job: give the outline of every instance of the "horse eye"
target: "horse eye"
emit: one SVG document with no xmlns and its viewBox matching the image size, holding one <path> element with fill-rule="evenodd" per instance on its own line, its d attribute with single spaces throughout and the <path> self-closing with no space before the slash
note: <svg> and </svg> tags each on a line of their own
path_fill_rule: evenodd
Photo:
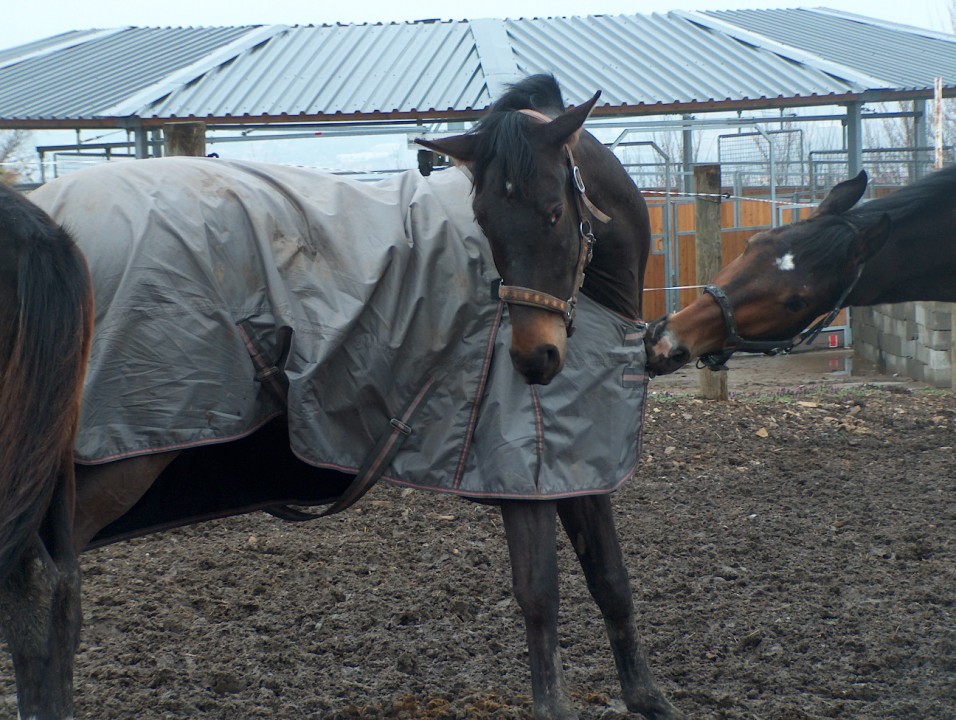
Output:
<svg viewBox="0 0 956 720">
<path fill-rule="evenodd" d="M 553 209 L 549 217 L 549 223 L 552 227 L 556 225 L 561 218 L 563 213 L 563 206 L 558 206 Z"/>
<path fill-rule="evenodd" d="M 784 306 L 791 312 L 798 312 L 806 308 L 808 304 L 806 300 L 800 296 L 794 295 L 787 299 Z"/>
</svg>

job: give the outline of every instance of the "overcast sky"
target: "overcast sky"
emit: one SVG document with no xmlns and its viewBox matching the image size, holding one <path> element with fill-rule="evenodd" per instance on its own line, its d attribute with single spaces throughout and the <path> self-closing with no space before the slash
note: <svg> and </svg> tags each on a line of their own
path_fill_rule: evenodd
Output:
<svg viewBox="0 0 956 720">
<path fill-rule="evenodd" d="M 954 0 L 573 0 L 483 0 L 462 4 L 451 0 L 231 0 L 220 2 L 205 0 L 163 0 L 159 2 L 113 2 L 73 0 L 45 0 L 35 3 L 18 0 L 7 0 L 8 9 L 0 23 L 0 48 L 7 48 L 70 30 L 127 26 L 210 26 L 260 24 L 306 24 L 372 22 L 434 18 L 459 20 L 486 17 L 525 17 L 569 15 L 653 13 L 679 9 L 687 10 L 814 7 L 823 6 L 910 25 L 945 31 L 953 29 L 950 14 Z"/>
</svg>

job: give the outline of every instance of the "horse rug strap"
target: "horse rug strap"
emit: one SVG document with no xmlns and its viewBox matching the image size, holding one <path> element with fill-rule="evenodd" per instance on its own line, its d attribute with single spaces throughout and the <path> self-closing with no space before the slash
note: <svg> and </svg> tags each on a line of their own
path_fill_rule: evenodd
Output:
<svg viewBox="0 0 956 720">
<path fill-rule="evenodd" d="M 288 521 L 305 521 L 327 516 L 346 510 L 363 497 L 379 480 L 400 448 L 404 439 L 414 431 L 411 421 L 416 411 L 428 398 L 436 386 L 437 376 L 432 375 L 399 416 L 390 419 L 388 429 L 384 432 L 344 493 L 328 508 L 320 513 L 314 513 L 284 505 L 272 508 L 268 511 L 275 516 Z M 256 369 L 255 380 L 270 389 L 283 406 L 287 408 L 289 380 L 282 368 L 291 346 L 292 330 L 287 327 L 278 328 L 276 333 L 279 346 L 279 359 L 275 362 L 270 362 L 264 349 L 256 342 L 254 329 L 248 321 L 241 321 L 236 324 Z"/>
<path fill-rule="evenodd" d="M 255 339 L 255 331 L 248 319 L 237 323 L 237 328 L 244 343 L 256 368 L 255 380 L 271 390 L 284 409 L 288 406 L 288 394 L 289 380 L 283 368 L 291 348 L 292 336 L 292 329 L 288 327 L 281 327 L 276 330 L 279 352 L 279 356 L 275 362 L 269 360 L 264 350 Z"/>
<path fill-rule="evenodd" d="M 343 511 L 362 498 L 381 477 L 401 447 L 403 441 L 414 431 L 410 422 L 416 411 L 425 401 L 435 388 L 437 377 L 432 375 L 405 409 L 400 418 L 392 418 L 389 423 L 390 429 L 382 435 L 376 446 L 363 464 L 355 478 L 340 498 L 332 505 L 315 517 L 323 517 Z"/>
</svg>

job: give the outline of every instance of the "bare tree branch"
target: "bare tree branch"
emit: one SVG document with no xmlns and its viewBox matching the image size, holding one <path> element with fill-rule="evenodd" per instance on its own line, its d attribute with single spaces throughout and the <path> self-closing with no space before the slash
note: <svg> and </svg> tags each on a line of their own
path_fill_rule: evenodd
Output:
<svg viewBox="0 0 956 720">
<path fill-rule="evenodd" d="M 29 132 L 24 130 L 11 130 L 9 131 L 0 131 L 0 183 L 9 184 L 15 183 L 23 173 L 25 167 L 22 152 L 29 137 Z"/>
</svg>

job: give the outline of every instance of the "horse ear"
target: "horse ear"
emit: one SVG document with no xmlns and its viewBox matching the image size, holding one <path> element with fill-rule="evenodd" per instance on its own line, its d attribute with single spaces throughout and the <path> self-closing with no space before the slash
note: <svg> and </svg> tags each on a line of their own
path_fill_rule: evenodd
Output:
<svg viewBox="0 0 956 720">
<path fill-rule="evenodd" d="M 884 245 L 889 236 L 892 224 L 889 214 L 883 213 L 878 221 L 859 231 L 851 249 L 855 262 L 860 263 L 864 262 L 877 253 Z"/>
<path fill-rule="evenodd" d="M 844 213 L 853 207 L 861 198 L 866 188 L 868 178 L 866 172 L 862 170 L 856 177 L 842 182 L 834 186 L 810 217 L 817 217 L 829 214 L 836 215 Z"/>
<path fill-rule="evenodd" d="M 464 134 L 432 140 L 420 138 L 414 139 L 417 144 L 441 154 L 446 155 L 460 162 L 471 162 L 474 158 L 478 140 L 476 135 L 470 134 Z"/>
<path fill-rule="evenodd" d="M 565 112 L 550 122 L 540 126 L 538 130 L 546 144 L 556 147 L 562 146 L 569 143 L 573 146 L 577 139 L 577 135 L 583 126 L 587 118 L 601 94 L 599 90 L 590 100 Z"/>
</svg>

